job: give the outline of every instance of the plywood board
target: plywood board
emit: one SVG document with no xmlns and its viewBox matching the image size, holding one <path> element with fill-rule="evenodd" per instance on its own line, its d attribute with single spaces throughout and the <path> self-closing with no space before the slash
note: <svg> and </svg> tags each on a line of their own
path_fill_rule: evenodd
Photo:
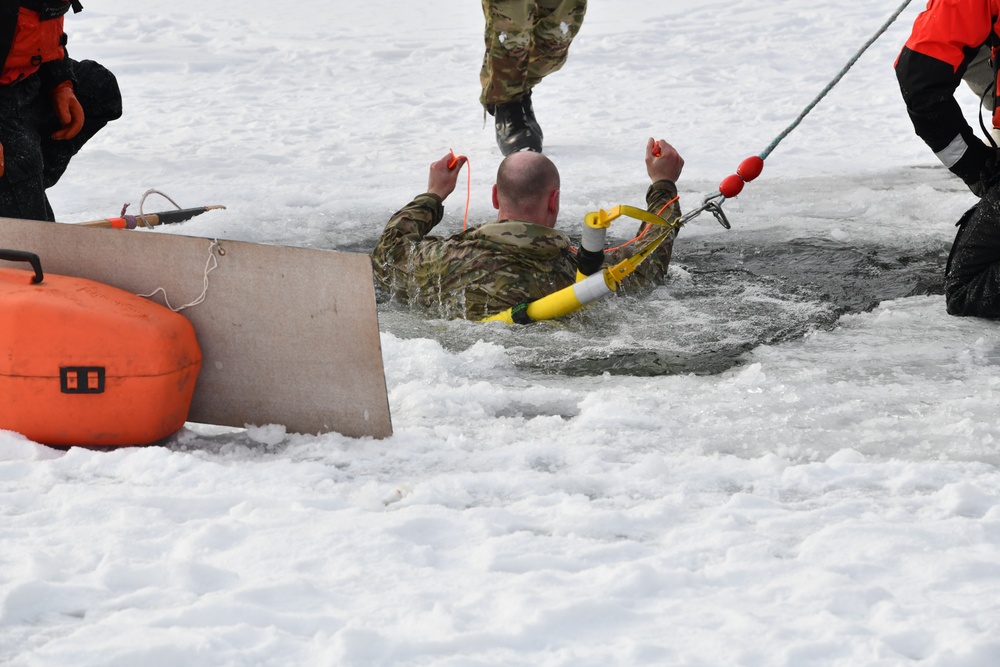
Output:
<svg viewBox="0 0 1000 667">
<path fill-rule="evenodd" d="M 195 301 L 203 292 L 211 256 L 217 264 L 208 274 L 204 301 L 181 311 L 193 324 L 204 356 L 188 421 L 231 426 L 282 424 L 295 433 L 338 432 L 351 437 L 388 437 L 392 431 L 385 382 L 370 261 L 364 254 L 219 240 L 176 235 L 154 230 L 118 230 L 0 218 L 0 248 L 29 251 L 40 255 L 43 271 L 99 281 L 140 295 L 163 289 L 174 308 Z M 121 341 L 141 351 L 143 341 Z M 153 298 L 164 304 L 162 292 Z"/>
</svg>

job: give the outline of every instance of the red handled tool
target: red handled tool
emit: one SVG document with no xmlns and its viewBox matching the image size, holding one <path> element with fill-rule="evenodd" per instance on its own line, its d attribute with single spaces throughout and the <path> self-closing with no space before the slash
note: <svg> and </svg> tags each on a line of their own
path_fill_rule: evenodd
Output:
<svg viewBox="0 0 1000 667">
<path fill-rule="evenodd" d="M 471 198 L 471 164 L 466 156 L 457 156 L 453 149 L 449 149 L 451 154 L 451 158 L 446 166 L 450 170 L 454 169 L 460 158 L 464 157 L 466 161 L 465 163 L 467 167 L 467 198 L 463 223 L 463 231 L 467 228 L 469 205 Z"/>
</svg>

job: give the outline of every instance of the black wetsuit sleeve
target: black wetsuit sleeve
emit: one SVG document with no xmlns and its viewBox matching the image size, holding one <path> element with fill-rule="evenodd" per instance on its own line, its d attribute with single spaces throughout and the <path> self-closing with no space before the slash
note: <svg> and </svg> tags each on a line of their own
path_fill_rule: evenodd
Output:
<svg viewBox="0 0 1000 667">
<path fill-rule="evenodd" d="M 75 85 L 77 81 L 74 70 L 73 62 L 69 57 L 67 50 L 64 56 L 61 60 L 56 60 L 45 63 L 40 67 L 39 72 L 44 90 L 49 91 L 65 81 L 72 81 Z M 66 36 L 64 33 L 63 40 L 65 46 Z"/>
<path fill-rule="evenodd" d="M 965 71 L 965 65 L 955 70 L 950 64 L 904 47 L 895 68 L 900 90 L 915 131 L 942 160 L 952 172 L 970 186 L 979 182 L 992 171 L 994 151 L 983 143 L 966 120 L 954 95 Z M 956 137 L 968 147 L 956 149 Z M 972 58 L 978 49 L 969 51 L 966 63 Z"/>
</svg>

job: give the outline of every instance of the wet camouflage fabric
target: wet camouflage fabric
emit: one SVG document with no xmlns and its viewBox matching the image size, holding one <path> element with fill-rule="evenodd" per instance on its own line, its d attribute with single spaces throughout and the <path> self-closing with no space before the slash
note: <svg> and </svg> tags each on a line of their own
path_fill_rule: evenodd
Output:
<svg viewBox="0 0 1000 667">
<path fill-rule="evenodd" d="M 572 249 L 575 244 L 564 232 L 530 223 L 510 220 L 489 223 L 443 238 L 427 235 L 443 218 L 443 206 L 438 196 L 428 193 L 419 196 L 391 217 L 372 253 L 375 279 L 380 288 L 398 301 L 423 306 L 446 318 L 461 317 L 478 320 L 524 302 L 529 302 L 575 283 L 576 259 Z M 630 291 L 661 282 L 666 277 L 672 246 L 671 240 L 663 243 L 621 287 Z M 661 181 L 649 187 L 646 198 L 650 210 L 655 212 L 676 195 L 676 187 L 668 181 Z M 606 264 L 615 264 L 642 247 L 642 242 L 606 255 Z M 679 207 L 674 203 L 662 217 L 679 216 Z"/>
<path fill-rule="evenodd" d="M 486 21 L 485 36 L 486 50 L 480 76 L 483 90 L 480 100 L 484 105 L 500 104 L 517 100 L 541 81 L 547 75 L 560 69 L 565 63 L 570 45 L 582 25 L 587 5 L 586 0 L 483 0 L 483 9 Z"/>
</svg>

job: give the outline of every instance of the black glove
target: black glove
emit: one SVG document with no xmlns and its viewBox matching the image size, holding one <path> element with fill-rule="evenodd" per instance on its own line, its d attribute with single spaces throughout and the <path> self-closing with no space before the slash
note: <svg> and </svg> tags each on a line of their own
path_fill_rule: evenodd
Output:
<svg viewBox="0 0 1000 667">
<path fill-rule="evenodd" d="M 980 168 L 977 177 L 964 180 L 972 192 L 978 197 L 982 198 L 985 193 L 995 184 L 1000 180 L 1000 149 L 989 148 Z"/>
</svg>

